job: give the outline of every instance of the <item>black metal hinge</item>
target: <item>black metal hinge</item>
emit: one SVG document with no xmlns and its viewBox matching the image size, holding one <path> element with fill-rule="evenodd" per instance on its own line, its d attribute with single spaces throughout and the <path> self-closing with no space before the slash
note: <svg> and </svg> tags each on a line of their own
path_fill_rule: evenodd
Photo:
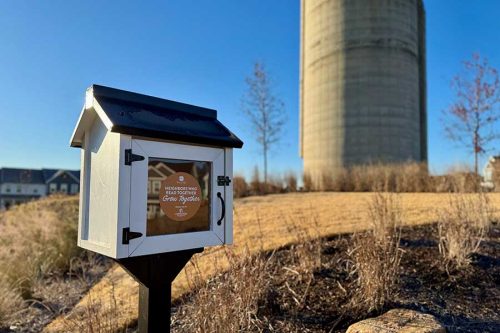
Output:
<svg viewBox="0 0 500 333">
<path fill-rule="evenodd" d="M 137 161 L 141 161 L 145 159 L 145 157 L 140 155 L 133 154 L 131 149 L 125 149 L 125 165 L 131 165 L 131 163 Z"/>
<path fill-rule="evenodd" d="M 231 181 L 231 179 L 227 176 L 217 176 L 217 185 L 220 186 L 229 186 Z"/>
<path fill-rule="evenodd" d="M 129 244 L 129 241 L 136 238 L 142 237 L 143 234 L 139 232 L 134 232 L 129 230 L 131 229 L 127 227 L 128 228 L 123 228 L 122 240 L 122 244 Z"/>
</svg>

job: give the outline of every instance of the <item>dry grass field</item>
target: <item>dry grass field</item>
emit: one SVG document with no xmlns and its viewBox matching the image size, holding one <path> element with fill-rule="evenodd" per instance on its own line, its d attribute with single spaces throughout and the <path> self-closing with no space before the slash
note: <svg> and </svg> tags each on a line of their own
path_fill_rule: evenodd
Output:
<svg viewBox="0 0 500 333">
<path fill-rule="evenodd" d="M 374 193 L 295 193 L 291 194 L 252 197 L 236 200 L 234 209 L 235 223 L 235 240 L 233 246 L 208 249 L 194 258 L 176 280 L 173 287 L 173 296 L 177 298 L 190 290 L 195 280 L 207 278 L 229 266 L 228 259 L 232 254 L 253 253 L 279 248 L 289 244 L 302 242 L 308 239 L 364 230 L 368 228 L 368 213 L 367 208 Z M 119 266 L 114 266 L 100 282 L 96 284 L 68 315 L 59 318 L 46 327 L 45 332 L 87 331 L 85 325 L 95 324 L 99 326 L 97 332 L 112 332 L 116 329 L 134 325 L 137 315 L 138 286 Z M 439 217 L 439 209 L 448 206 L 451 197 L 460 194 L 429 193 L 403 193 L 398 195 L 401 205 L 403 224 L 416 225 L 437 222 Z M 500 193 L 488 195 L 496 219 L 500 219 Z"/>
</svg>

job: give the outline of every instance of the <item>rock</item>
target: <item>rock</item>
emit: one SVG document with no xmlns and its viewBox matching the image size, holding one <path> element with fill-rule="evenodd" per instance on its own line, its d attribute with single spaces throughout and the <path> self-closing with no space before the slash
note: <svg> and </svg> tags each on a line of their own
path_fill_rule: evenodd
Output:
<svg viewBox="0 0 500 333">
<path fill-rule="evenodd" d="M 367 319 L 354 324 L 349 327 L 346 333 L 417 333 L 445 333 L 446 330 L 435 317 L 429 314 L 424 314 L 416 311 L 405 309 L 393 309 L 378 317 Z"/>
</svg>

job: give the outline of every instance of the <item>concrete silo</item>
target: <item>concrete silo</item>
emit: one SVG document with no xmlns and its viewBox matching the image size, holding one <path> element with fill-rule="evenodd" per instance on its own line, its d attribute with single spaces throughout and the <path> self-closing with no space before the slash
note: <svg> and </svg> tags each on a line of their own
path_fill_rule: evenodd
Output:
<svg viewBox="0 0 500 333">
<path fill-rule="evenodd" d="M 301 13 L 300 154 L 304 161 L 304 172 L 310 175 L 315 185 L 321 187 L 324 174 L 332 176 L 343 167 L 374 162 L 384 162 L 423 161 L 427 160 L 425 38 L 425 14 L 422 0 L 301 0 Z"/>
</svg>

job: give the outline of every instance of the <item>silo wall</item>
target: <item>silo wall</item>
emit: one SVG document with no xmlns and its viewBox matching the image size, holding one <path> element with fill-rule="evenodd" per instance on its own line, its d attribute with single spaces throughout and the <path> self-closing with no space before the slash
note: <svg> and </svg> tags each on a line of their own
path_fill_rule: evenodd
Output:
<svg viewBox="0 0 500 333">
<path fill-rule="evenodd" d="M 425 14 L 421 0 L 302 0 L 301 20 L 300 139 L 300 153 L 304 161 L 304 172 L 310 175 L 315 185 L 321 188 L 325 176 L 333 177 L 344 167 L 375 162 L 394 163 L 411 160 L 420 161 L 427 159 L 426 122 L 425 35 Z"/>
</svg>

